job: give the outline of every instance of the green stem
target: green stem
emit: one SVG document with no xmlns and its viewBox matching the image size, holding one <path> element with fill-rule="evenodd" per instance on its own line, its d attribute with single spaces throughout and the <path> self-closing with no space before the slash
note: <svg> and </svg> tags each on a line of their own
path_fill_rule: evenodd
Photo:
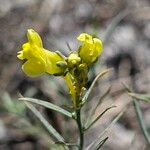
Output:
<svg viewBox="0 0 150 150">
<path fill-rule="evenodd" d="M 76 112 L 76 116 L 77 116 L 76 120 L 78 127 L 80 140 L 79 143 L 79 150 L 83 150 L 84 139 L 84 135 L 83 130 L 81 119 L 81 109 L 77 109 Z"/>
</svg>

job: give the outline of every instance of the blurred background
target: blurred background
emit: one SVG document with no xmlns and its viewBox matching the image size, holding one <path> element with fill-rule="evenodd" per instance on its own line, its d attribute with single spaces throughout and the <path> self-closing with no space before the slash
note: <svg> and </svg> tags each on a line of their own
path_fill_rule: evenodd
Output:
<svg viewBox="0 0 150 150">
<path fill-rule="evenodd" d="M 94 106 L 100 96 L 106 92 L 111 84 L 111 91 L 109 95 L 103 102 L 96 112 L 95 116 L 104 110 L 112 104 L 117 106 L 102 117 L 93 128 L 88 131 L 85 136 L 86 140 L 85 145 L 89 145 L 104 129 L 122 108 L 128 108 L 121 119 L 111 128 L 107 134 L 110 138 L 102 149 L 107 150 L 149 150 L 150 148 L 145 140 L 138 123 L 131 99 L 125 91 L 122 82 L 133 88 L 135 92 L 146 94 L 150 93 L 150 6 L 150 0 L 0 0 L 0 150 L 45 150 L 50 149 L 54 150 L 60 149 L 52 144 L 51 139 L 48 133 L 31 111 L 27 109 L 23 102 L 18 101 L 18 92 L 24 96 L 42 99 L 53 103 L 65 108 L 70 102 L 70 97 L 67 93 L 67 88 L 63 80 L 59 77 L 55 77 L 47 75 L 35 78 L 29 78 L 21 71 L 21 62 L 16 58 L 17 53 L 21 48 L 22 44 L 27 41 L 26 35 L 27 29 L 31 28 L 37 31 L 43 39 L 44 48 L 51 50 L 60 50 L 66 57 L 69 52 L 68 44 L 72 50 L 77 50 L 79 45 L 76 38 L 80 33 L 85 32 L 100 37 L 104 43 L 104 50 L 98 61 L 91 70 L 87 87 L 88 88 L 95 77 L 99 72 L 106 68 L 114 68 L 111 72 L 97 84 L 91 97 L 91 100 L 84 110 L 85 114 L 82 119 L 87 117 L 92 106 Z M 68 142 L 75 142 L 78 136 L 74 122 L 59 114 L 38 106 L 38 110 L 44 114 L 47 119 L 64 137 Z M 150 131 L 150 103 L 140 102 L 146 127 Z"/>
</svg>

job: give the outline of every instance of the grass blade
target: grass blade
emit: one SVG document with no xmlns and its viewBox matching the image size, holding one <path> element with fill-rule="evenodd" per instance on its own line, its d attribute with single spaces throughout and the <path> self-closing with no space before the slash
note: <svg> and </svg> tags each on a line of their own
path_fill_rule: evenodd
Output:
<svg viewBox="0 0 150 150">
<path fill-rule="evenodd" d="M 33 103 L 38 104 L 47 108 L 58 112 L 62 114 L 67 116 L 68 117 L 72 118 L 72 114 L 66 110 L 61 108 L 61 107 L 58 106 L 53 104 L 52 103 L 37 99 L 32 98 L 28 98 L 24 97 L 23 98 L 19 98 L 19 100 L 28 101 Z"/>
<path fill-rule="evenodd" d="M 149 145 L 150 143 L 150 136 L 145 126 L 143 118 L 141 109 L 140 108 L 139 104 L 137 100 L 133 99 L 133 103 L 134 107 L 137 117 L 140 127 L 146 140 Z"/>
</svg>

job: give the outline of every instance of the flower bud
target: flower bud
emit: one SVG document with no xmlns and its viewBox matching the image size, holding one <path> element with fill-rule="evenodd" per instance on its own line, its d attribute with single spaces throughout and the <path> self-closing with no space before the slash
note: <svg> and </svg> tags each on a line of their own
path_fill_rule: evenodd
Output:
<svg viewBox="0 0 150 150">
<path fill-rule="evenodd" d="M 79 53 L 74 53 L 76 52 L 72 53 L 69 55 L 67 61 L 68 59 L 68 66 L 72 68 L 73 67 L 76 65 L 78 65 L 80 63 L 81 59 L 78 54 Z"/>
</svg>

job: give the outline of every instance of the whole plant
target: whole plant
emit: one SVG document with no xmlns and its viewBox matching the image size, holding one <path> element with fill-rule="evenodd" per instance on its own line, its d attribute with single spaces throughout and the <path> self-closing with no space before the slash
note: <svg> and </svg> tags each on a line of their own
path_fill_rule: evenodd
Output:
<svg viewBox="0 0 150 150">
<path fill-rule="evenodd" d="M 68 88 L 68 91 L 71 97 L 72 104 L 71 105 L 71 111 L 62 108 L 49 102 L 31 98 L 20 98 L 20 100 L 25 100 L 27 105 L 42 122 L 51 134 L 55 141 L 55 142 L 63 144 L 65 149 L 69 149 L 68 142 L 50 125 L 42 115 L 31 103 L 35 103 L 43 106 L 60 113 L 70 118 L 74 119 L 77 124 L 79 133 L 79 139 L 76 145 L 79 150 L 84 149 L 84 135 L 85 131 L 91 127 L 109 108 L 106 110 L 95 119 L 90 121 L 90 123 L 84 125 L 81 117 L 82 113 L 82 109 L 85 105 L 92 90 L 97 80 L 109 71 L 107 70 L 100 73 L 95 79 L 91 85 L 89 89 L 87 89 L 88 75 L 90 67 L 92 67 L 94 63 L 96 63 L 103 50 L 103 46 L 102 41 L 98 38 L 93 36 L 86 33 L 81 33 L 77 38 L 79 45 L 77 50 L 71 51 L 67 57 L 63 55 L 60 51 L 54 51 L 45 49 L 42 42 L 41 38 L 37 32 L 32 29 L 27 29 L 27 37 L 28 41 L 22 46 L 22 50 L 18 52 L 17 57 L 21 60 L 23 60 L 22 69 L 25 74 L 30 77 L 37 77 L 42 75 L 46 73 L 55 76 L 59 76 L 64 79 Z M 108 139 L 106 138 L 99 142 L 97 141 L 89 146 L 89 150 L 95 143 L 98 148 Z"/>
</svg>

